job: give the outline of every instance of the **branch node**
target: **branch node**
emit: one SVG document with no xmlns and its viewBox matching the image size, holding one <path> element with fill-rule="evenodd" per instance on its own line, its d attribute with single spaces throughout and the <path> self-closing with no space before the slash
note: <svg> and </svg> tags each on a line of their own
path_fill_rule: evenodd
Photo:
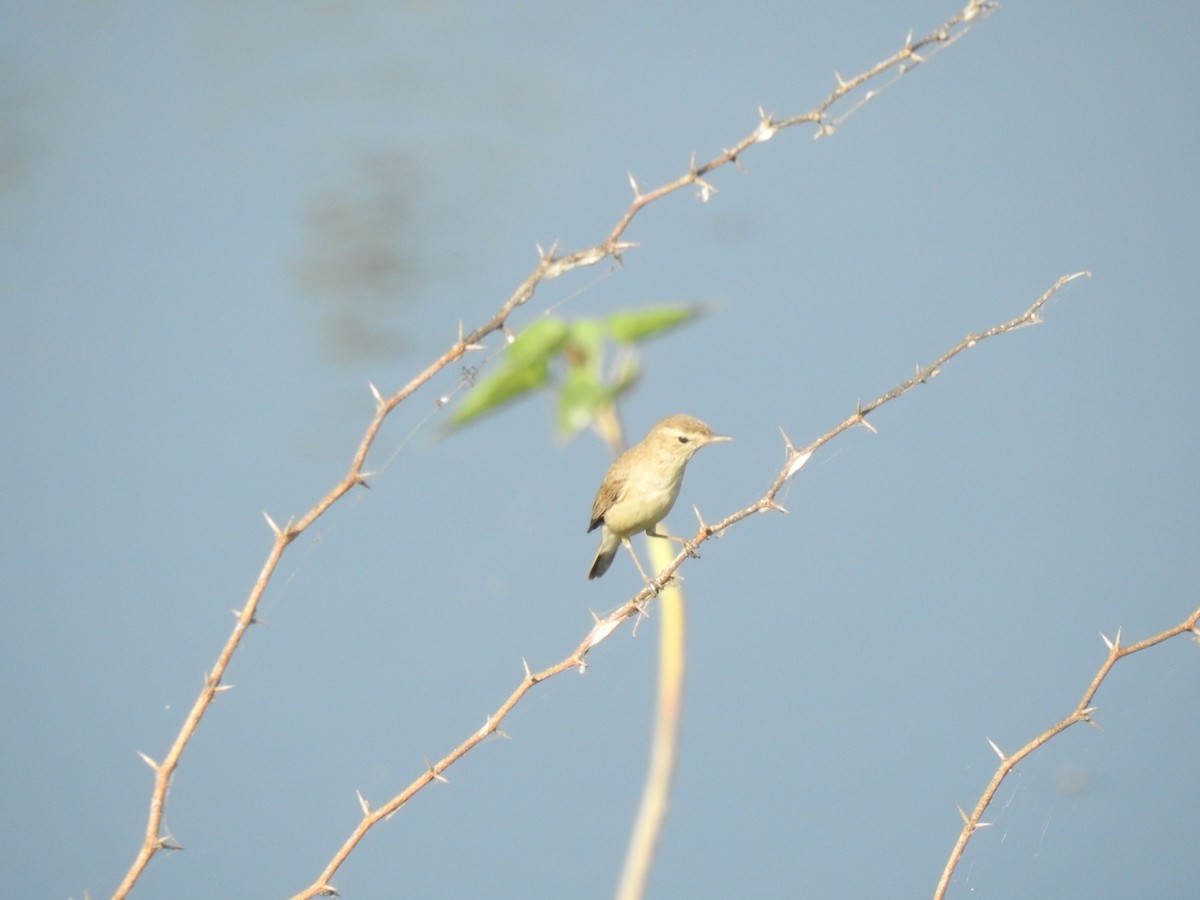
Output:
<svg viewBox="0 0 1200 900">
<path fill-rule="evenodd" d="M 425 761 L 427 770 L 427 774 L 433 779 L 444 784 L 449 784 L 449 781 L 435 769 L 434 765 L 430 763 L 426 756 Z"/>
<path fill-rule="evenodd" d="M 789 449 L 792 454 L 791 460 L 787 468 L 785 475 L 785 480 L 792 478 L 809 460 L 813 456 L 813 451 L 808 451 L 801 453 L 796 453 L 790 446 L 789 441 Z M 861 419 L 861 423 L 873 431 L 875 430 L 867 424 L 865 419 Z"/>
<path fill-rule="evenodd" d="M 585 640 L 585 649 L 589 650 L 610 636 L 619 624 L 619 619 L 612 618 L 602 620 L 598 620 L 595 624 Z"/>
<path fill-rule="evenodd" d="M 766 113 L 760 104 L 758 111 L 760 121 L 753 135 L 754 142 L 764 142 L 768 141 L 775 136 L 779 129 L 771 114 Z"/>
<path fill-rule="evenodd" d="M 181 851 L 185 848 L 170 835 L 159 836 L 155 843 L 156 849 L 171 851 Z"/>
<path fill-rule="evenodd" d="M 138 755 L 146 765 L 152 769 L 156 774 L 159 772 L 160 768 L 159 764 L 149 756 L 140 750 L 136 751 Z"/>
</svg>

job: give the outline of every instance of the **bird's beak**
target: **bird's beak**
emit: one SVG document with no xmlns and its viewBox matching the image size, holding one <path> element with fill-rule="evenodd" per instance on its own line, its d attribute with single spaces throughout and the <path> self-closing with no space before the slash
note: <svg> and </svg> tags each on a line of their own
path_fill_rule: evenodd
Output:
<svg viewBox="0 0 1200 900">
<path fill-rule="evenodd" d="M 725 442 L 734 440 L 731 436 L 721 435 L 712 435 L 707 439 L 706 443 Z"/>
</svg>

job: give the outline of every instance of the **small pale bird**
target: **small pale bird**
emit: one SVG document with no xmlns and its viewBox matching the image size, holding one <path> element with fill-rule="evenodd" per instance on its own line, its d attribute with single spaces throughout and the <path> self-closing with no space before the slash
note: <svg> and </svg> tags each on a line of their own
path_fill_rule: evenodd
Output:
<svg viewBox="0 0 1200 900">
<path fill-rule="evenodd" d="M 729 436 L 715 435 L 706 424 L 690 416 L 677 413 L 658 422 L 641 442 L 622 453 L 609 468 L 594 499 L 588 532 L 601 528 L 601 543 L 588 575 L 589 579 L 599 578 L 608 570 L 621 544 L 628 549 L 644 581 L 649 581 L 633 549 L 630 537 L 639 532 L 688 545 L 682 539 L 657 533 L 656 527 L 667 515 L 677 499 L 686 465 L 696 451 L 710 443 L 733 440 Z"/>
</svg>

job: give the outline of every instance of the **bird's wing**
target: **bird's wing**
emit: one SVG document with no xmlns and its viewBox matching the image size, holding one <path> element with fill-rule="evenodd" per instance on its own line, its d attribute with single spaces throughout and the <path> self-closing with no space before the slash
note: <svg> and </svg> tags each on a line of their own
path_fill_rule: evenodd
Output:
<svg viewBox="0 0 1200 900">
<path fill-rule="evenodd" d="M 626 482 L 626 478 L 623 472 L 610 471 L 606 476 L 594 499 L 588 532 L 592 531 L 601 525 L 607 512 L 620 497 L 622 493 Z"/>
</svg>

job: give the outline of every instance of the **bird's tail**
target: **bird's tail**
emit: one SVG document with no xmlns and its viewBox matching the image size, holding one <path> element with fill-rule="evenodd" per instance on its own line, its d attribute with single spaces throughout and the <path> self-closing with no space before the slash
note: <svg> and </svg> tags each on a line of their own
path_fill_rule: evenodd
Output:
<svg viewBox="0 0 1200 900">
<path fill-rule="evenodd" d="M 603 526 L 601 543 L 588 574 L 588 580 L 601 577 L 610 567 L 620 546 L 620 539 L 607 528 Z"/>
</svg>

